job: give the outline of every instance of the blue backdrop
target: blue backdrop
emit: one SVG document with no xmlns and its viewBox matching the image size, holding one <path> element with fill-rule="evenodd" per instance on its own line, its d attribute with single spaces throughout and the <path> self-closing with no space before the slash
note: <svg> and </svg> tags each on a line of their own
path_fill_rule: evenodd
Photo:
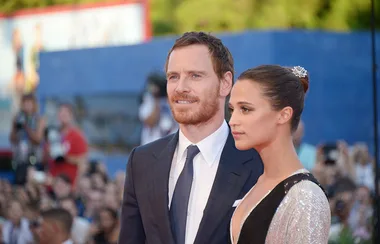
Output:
<svg viewBox="0 0 380 244">
<path fill-rule="evenodd" d="M 363 141 L 373 145 L 373 115 L 372 96 L 371 53 L 370 32 L 335 33 L 308 31 L 260 31 L 235 34 L 224 34 L 220 35 L 225 44 L 229 47 L 234 57 L 237 75 L 247 68 L 261 64 L 300 65 L 305 67 L 310 72 L 310 90 L 307 96 L 303 119 L 306 125 L 305 141 L 314 144 L 341 139 L 345 139 L 350 143 L 357 141 Z M 118 94 L 122 92 L 133 95 L 140 93 L 144 86 L 146 75 L 153 70 L 163 70 L 167 53 L 174 42 L 175 37 L 156 39 L 149 43 L 138 45 L 41 53 L 41 59 L 40 72 L 41 80 L 38 93 L 42 99 L 57 96 L 90 95 L 103 94 Z M 136 106 L 131 107 L 125 104 L 126 109 L 138 110 Z M 380 44 L 379 40 L 377 46 L 379 52 Z"/>
</svg>

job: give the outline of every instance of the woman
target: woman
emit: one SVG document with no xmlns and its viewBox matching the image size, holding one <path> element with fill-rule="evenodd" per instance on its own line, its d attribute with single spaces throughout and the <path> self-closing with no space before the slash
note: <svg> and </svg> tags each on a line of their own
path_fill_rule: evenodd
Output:
<svg viewBox="0 0 380 244">
<path fill-rule="evenodd" d="M 270 243 L 276 244 L 283 243 L 295 244 L 320 243 L 327 243 L 331 219 L 329 204 L 323 190 L 315 179 L 302 165 L 297 156 L 292 140 L 292 134 L 296 129 L 299 123 L 304 104 L 304 98 L 308 88 L 308 78 L 307 71 L 301 67 L 288 68 L 272 65 L 263 65 L 246 71 L 241 74 L 232 90 L 230 102 L 231 115 L 230 124 L 236 147 L 240 150 L 247 150 L 253 148 L 259 152 L 264 164 L 264 172 L 256 184 L 245 196 L 236 208 L 231 221 L 231 240 L 233 244 L 255 243 L 253 244 Z"/>
<path fill-rule="evenodd" d="M 115 210 L 108 208 L 104 208 L 100 210 L 99 215 L 99 223 L 92 228 L 93 234 L 92 242 L 90 243 L 97 244 L 116 244 L 118 239 L 120 228 L 119 223 L 118 214 Z"/>
</svg>

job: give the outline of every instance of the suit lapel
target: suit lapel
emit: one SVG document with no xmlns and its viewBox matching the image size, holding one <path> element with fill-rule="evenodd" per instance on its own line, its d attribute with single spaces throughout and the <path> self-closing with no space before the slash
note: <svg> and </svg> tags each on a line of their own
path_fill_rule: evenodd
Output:
<svg viewBox="0 0 380 244">
<path fill-rule="evenodd" d="M 157 159 L 153 168 L 153 177 L 155 177 L 153 181 L 153 189 L 154 189 L 152 202 L 153 206 L 153 212 L 156 216 L 157 223 L 161 237 L 164 243 L 170 244 L 175 242 L 174 241 L 171 229 L 168 204 L 169 203 L 168 194 L 168 188 L 170 171 L 173 157 L 177 145 L 178 139 L 178 131 L 172 138 L 169 142 L 166 148 L 161 152 L 159 152 L 155 155 Z"/>
<path fill-rule="evenodd" d="M 252 159 L 252 153 L 250 152 L 239 151 L 234 145 L 234 141 L 230 133 L 226 143 L 226 144 L 223 150 L 214 182 L 204 213 L 196 238 L 195 243 L 199 244 L 208 243 L 214 232 L 220 223 L 231 209 L 234 202 L 238 198 L 241 191 L 251 172 L 248 168 L 244 167 L 244 163 Z"/>
</svg>

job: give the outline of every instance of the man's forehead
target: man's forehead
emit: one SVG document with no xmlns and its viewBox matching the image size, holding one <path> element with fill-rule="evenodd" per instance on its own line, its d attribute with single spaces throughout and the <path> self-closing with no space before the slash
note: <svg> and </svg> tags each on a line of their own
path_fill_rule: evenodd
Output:
<svg viewBox="0 0 380 244">
<path fill-rule="evenodd" d="M 167 73 L 174 72 L 200 71 L 204 71 L 213 68 L 212 58 L 205 47 L 205 50 L 188 50 L 182 51 L 185 49 L 176 49 L 170 56 L 168 62 Z"/>
</svg>

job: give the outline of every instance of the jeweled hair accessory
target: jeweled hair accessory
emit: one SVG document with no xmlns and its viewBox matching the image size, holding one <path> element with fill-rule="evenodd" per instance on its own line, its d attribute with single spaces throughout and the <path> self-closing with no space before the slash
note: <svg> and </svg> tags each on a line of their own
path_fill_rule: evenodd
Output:
<svg viewBox="0 0 380 244">
<path fill-rule="evenodd" d="M 304 68 L 300 66 L 296 66 L 292 68 L 292 70 L 293 74 L 300 78 L 303 78 L 307 76 L 307 70 Z"/>
</svg>

